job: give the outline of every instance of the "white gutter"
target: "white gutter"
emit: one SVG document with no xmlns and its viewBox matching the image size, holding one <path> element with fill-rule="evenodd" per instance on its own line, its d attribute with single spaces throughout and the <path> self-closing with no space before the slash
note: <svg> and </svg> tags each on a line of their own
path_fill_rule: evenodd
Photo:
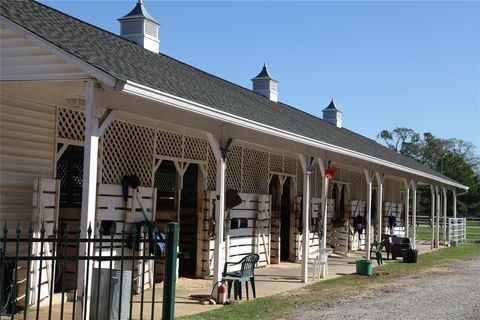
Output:
<svg viewBox="0 0 480 320">
<path fill-rule="evenodd" d="M 460 188 L 468 191 L 468 187 L 421 171 L 393 163 L 355 151 L 296 134 L 235 115 L 192 101 L 182 98 L 130 81 L 126 81 L 121 89 L 118 85 L 116 89 L 122 92 L 134 95 L 175 107 L 184 110 L 243 127 L 285 139 L 297 142 L 329 151 L 349 156 L 412 174 L 440 182 L 440 183 Z"/>
</svg>

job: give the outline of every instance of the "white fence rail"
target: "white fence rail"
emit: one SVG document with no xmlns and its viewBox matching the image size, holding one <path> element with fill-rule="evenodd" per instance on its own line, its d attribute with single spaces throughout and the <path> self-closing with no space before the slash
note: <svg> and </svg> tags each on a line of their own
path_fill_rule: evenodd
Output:
<svg viewBox="0 0 480 320">
<path fill-rule="evenodd" d="M 466 241 L 467 219 L 465 218 L 449 218 L 448 221 L 448 238 L 449 242 L 451 241 L 455 241 L 457 242 L 462 241 Z"/>
</svg>

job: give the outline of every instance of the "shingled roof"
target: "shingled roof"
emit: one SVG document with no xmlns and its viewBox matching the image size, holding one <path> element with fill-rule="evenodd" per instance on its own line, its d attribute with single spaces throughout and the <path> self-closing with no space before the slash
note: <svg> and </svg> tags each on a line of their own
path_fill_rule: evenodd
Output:
<svg viewBox="0 0 480 320">
<path fill-rule="evenodd" d="M 395 152 L 370 139 L 343 128 L 339 128 L 317 117 L 285 104 L 273 102 L 252 91 L 200 70 L 163 54 L 157 54 L 143 48 L 119 36 L 72 17 L 42 4 L 33 1 L 3 0 L 0 5 L 1 15 L 77 58 L 121 81 L 130 81 L 241 117 L 325 143 L 348 149 L 398 165 L 410 168 L 458 184 L 453 180 L 437 172 Z"/>
</svg>

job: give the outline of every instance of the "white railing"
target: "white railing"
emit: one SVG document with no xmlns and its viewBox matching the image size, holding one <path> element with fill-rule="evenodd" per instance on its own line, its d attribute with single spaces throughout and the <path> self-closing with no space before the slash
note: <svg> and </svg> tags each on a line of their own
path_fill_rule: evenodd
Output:
<svg viewBox="0 0 480 320">
<path fill-rule="evenodd" d="M 455 241 L 457 242 L 462 241 L 466 241 L 466 233 L 467 227 L 466 218 L 449 218 L 448 221 L 448 238 L 449 242 L 451 241 Z"/>
</svg>

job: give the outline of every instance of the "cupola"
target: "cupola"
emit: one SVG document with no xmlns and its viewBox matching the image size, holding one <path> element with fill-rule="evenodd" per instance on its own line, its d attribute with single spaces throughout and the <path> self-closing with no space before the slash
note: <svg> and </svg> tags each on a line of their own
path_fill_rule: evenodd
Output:
<svg viewBox="0 0 480 320">
<path fill-rule="evenodd" d="M 342 128 L 342 112 L 336 107 L 333 97 L 330 103 L 326 108 L 322 110 L 323 114 L 323 120 L 335 125 L 340 128 Z"/>
<path fill-rule="evenodd" d="M 266 62 L 261 71 L 255 78 L 251 79 L 253 86 L 252 90 L 257 93 L 269 99 L 274 102 L 278 102 L 278 81 L 273 78 L 270 74 L 267 67 Z"/>
<path fill-rule="evenodd" d="M 146 10 L 142 0 L 138 0 L 132 11 L 126 15 L 118 19 L 120 26 L 120 35 L 126 39 L 134 42 L 140 46 L 156 53 L 159 53 L 160 42 L 159 37 L 159 27 L 160 25 Z"/>
</svg>

